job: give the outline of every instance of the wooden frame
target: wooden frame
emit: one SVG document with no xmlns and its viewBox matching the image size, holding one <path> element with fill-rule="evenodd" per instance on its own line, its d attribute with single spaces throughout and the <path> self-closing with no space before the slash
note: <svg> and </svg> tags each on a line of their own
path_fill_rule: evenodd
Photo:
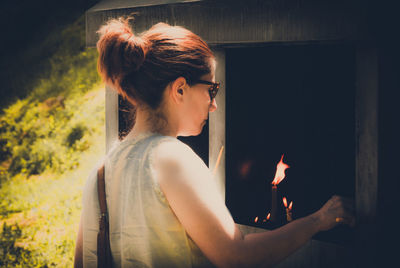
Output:
<svg viewBox="0 0 400 268">
<path fill-rule="evenodd" d="M 214 113 L 210 113 L 209 120 L 209 167 L 213 168 L 217 160 L 219 152 L 222 146 L 224 146 L 221 157 L 218 169 L 216 171 L 216 177 L 218 184 L 217 184 L 222 195 L 225 199 L 225 157 L 226 147 L 225 149 L 226 142 L 225 117 L 225 100 L 226 96 L 225 91 L 226 86 L 225 69 L 225 51 L 222 49 L 217 49 L 213 51 L 216 58 L 217 64 L 216 72 L 215 77 L 216 81 L 220 82 L 220 88 L 216 100 L 218 108 Z"/>
<path fill-rule="evenodd" d="M 106 128 L 106 151 L 107 153 L 111 149 L 113 144 L 118 141 L 118 125 L 119 127 L 118 120 L 118 96 L 117 92 L 108 86 L 106 86 L 105 91 L 105 97 L 106 99 L 105 104 L 106 120 L 105 118 Z"/>
</svg>

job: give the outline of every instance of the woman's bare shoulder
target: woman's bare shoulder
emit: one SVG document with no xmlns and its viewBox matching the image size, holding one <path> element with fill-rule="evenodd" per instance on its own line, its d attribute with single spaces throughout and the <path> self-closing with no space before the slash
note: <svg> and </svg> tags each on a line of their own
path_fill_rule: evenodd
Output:
<svg viewBox="0 0 400 268">
<path fill-rule="evenodd" d="M 166 164 L 178 167 L 191 169 L 189 168 L 206 168 L 205 164 L 200 158 L 189 146 L 182 142 L 176 139 L 170 138 L 172 139 L 166 139 L 161 142 L 157 145 L 155 149 L 153 158 L 157 164 L 165 165 Z"/>
</svg>

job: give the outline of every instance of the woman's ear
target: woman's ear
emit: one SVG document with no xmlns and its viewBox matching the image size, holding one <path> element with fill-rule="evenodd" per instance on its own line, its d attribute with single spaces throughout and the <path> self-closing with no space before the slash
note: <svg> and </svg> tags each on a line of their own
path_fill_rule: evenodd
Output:
<svg viewBox="0 0 400 268">
<path fill-rule="evenodd" d="M 187 83 L 185 78 L 183 77 L 178 77 L 177 79 L 173 81 L 170 85 L 171 86 L 170 90 L 170 94 L 174 102 L 178 103 L 182 102 L 183 98 L 184 95 L 187 87 Z"/>
</svg>

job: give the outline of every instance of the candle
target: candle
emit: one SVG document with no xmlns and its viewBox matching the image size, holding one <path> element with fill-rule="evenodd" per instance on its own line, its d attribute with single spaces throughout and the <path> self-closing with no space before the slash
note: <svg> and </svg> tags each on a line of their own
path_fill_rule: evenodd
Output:
<svg viewBox="0 0 400 268">
<path fill-rule="evenodd" d="M 286 217 L 288 222 L 291 222 L 293 220 L 292 217 L 292 211 L 291 213 L 293 203 L 292 201 L 288 207 L 287 202 L 287 201 L 286 197 L 283 197 L 283 203 L 285 207 L 286 211 Z"/>
<path fill-rule="evenodd" d="M 263 222 L 267 222 L 270 218 L 271 217 L 271 213 L 268 213 L 268 214 L 264 220 L 263 218 Z"/>
<path fill-rule="evenodd" d="M 277 185 L 272 185 L 271 194 L 271 216 L 270 218 L 272 222 L 275 222 L 277 217 L 277 202 L 276 204 L 277 198 Z"/>
<path fill-rule="evenodd" d="M 293 220 L 292 215 L 292 211 L 293 201 L 290 202 L 292 203 L 290 203 L 288 208 L 287 219 L 289 222 Z"/>
<path fill-rule="evenodd" d="M 290 208 L 286 208 L 286 217 L 288 222 L 291 222 L 292 220 L 292 214 L 290 210 L 288 209 Z"/>
<path fill-rule="evenodd" d="M 275 176 L 273 182 L 272 180 L 271 197 L 271 221 L 273 222 L 277 220 L 277 186 L 285 177 L 285 170 L 290 167 L 287 164 L 283 163 L 283 159 L 284 155 L 283 156 L 282 154 L 281 159 L 277 165 Z"/>
</svg>

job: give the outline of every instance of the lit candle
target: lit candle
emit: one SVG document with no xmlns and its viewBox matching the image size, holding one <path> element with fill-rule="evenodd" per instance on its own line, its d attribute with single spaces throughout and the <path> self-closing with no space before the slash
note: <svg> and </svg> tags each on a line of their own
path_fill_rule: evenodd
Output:
<svg viewBox="0 0 400 268">
<path fill-rule="evenodd" d="M 271 221 L 274 222 L 276 221 L 277 215 L 277 202 L 276 204 L 277 198 L 277 185 L 272 184 L 271 195 Z"/>
<path fill-rule="evenodd" d="M 280 161 L 277 165 L 276 172 L 273 182 L 272 180 L 271 197 L 271 221 L 274 222 L 277 220 L 277 186 L 285 177 L 285 170 L 290 167 L 287 164 L 283 163 L 283 159 L 284 155 L 283 154 Z"/>
<path fill-rule="evenodd" d="M 288 222 L 292 221 L 293 220 L 292 217 L 292 209 L 293 201 L 291 201 L 287 210 L 287 218 Z"/>
<path fill-rule="evenodd" d="M 270 214 L 269 212 L 265 219 L 263 219 L 263 222 L 265 222 L 269 220 L 271 216 L 271 212 Z"/>
<path fill-rule="evenodd" d="M 291 222 L 292 220 L 292 215 L 291 211 L 293 203 L 292 201 L 289 205 L 289 206 L 288 208 L 287 201 L 286 197 L 283 197 L 283 203 L 285 207 L 286 211 L 286 217 L 288 222 Z"/>
</svg>

